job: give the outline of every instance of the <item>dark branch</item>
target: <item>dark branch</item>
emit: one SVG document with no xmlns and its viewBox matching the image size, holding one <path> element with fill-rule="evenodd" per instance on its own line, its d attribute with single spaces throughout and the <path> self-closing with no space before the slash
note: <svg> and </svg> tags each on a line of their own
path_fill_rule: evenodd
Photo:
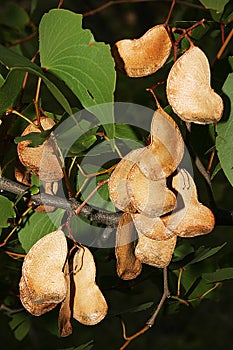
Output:
<svg viewBox="0 0 233 350">
<path fill-rule="evenodd" d="M 30 188 L 24 185 L 15 182 L 4 177 L 0 177 L 0 191 L 6 191 L 17 195 L 21 195 L 29 200 L 30 199 L 36 206 L 40 205 L 44 205 L 53 206 L 57 208 L 65 209 L 66 210 L 72 212 L 79 207 L 81 203 L 75 200 L 68 200 L 55 195 L 51 195 L 43 193 L 34 195 L 30 195 Z M 118 223 L 121 213 L 112 213 L 101 210 L 97 210 L 86 204 L 82 209 L 80 214 L 91 221 L 100 223 L 110 227 L 116 227 Z"/>
<path fill-rule="evenodd" d="M 15 182 L 4 177 L 0 177 L 0 191 L 6 191 L 17 195 L 21 195 L 29 200 L 29 199 L 35 203 L 35 205 L 46 205 L 67 210 L 69 212 L 73 212 L 82 204 L 78 201 L 74 200 L 68 200 L 55 195 L 51 195 L 43 193 L 34 195 L 31 195 L 29 190 L 30 188 L 24 185 Z M 86 204 L 82 209 L 80 215 L 90 220 L 90 221 L 99 223 L 111 227 L 117 227 L 120 216 L 123 213 L 112 213 L 98 209 L 98 210 Z M 233 226 L 233 211 L 228 210 L 219 208 L 213 209 L 212 210 L 215 216 L 216 225 L 229 226 Z"/>
</svg>

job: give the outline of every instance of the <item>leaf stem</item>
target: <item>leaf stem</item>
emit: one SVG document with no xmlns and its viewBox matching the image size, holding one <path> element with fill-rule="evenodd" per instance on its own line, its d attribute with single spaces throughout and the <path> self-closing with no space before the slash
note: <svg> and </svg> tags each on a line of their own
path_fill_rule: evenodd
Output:
<svg viewBox="0 0 233 350">
<path fill-rule="evenodd" d="M 212 68 L 216 63 L 216 62 L 220 59 L 223 54 L 233 35 L 233 30 L 232 28 L 228 35 L 218 52 L 216 56 L 216 58 L 212 65 Z"/>
<path fill-rule="evenodd" d="M 201 300 L 204 298 L 211 292 L 217 288 L 222 285 L 222 282 L 216 282 L 213 287 L 208 290 L 201 295 L 197 297 L 192 299 L 188 299 L 187 302 L 189 303 L 194 301 Z"/>
<path fill-rule="evenodd" d="M 172 3 L 168 14 L 164 25 L 166 26 L 164 27 L 167 27 L 171 17 L 174 7 L 176 3 L 176 0 L 172 0 Z"/>
<path fill-rule="evenodd" d="M 38 79 L 36 91 L 35 99 L 33 100 L 36 112 L 36 119 L 38 124 L 38 128 L 39 127 L 41 131 L 45 131 L 44 130 L 41 124 L 40 120 L 40 116 L 38 103 L 39 99 L 40 90 L 42 78 L 40 76 Z"/>
<path fill-rule="evenodd" d="M 11 113 L 15 114 L 19 116 L 25 120 L 34 127 L 36 128 L 40 128 L 39 127 L 38 125 L 34 125 L 36 124 L 32 122 L 34 121 L 32 121 L 27 117 L 21 113 L 16 110 L 12 109 L 12 110 L 7 111 L 7 113 Z"/>
<path fill-rule="evenodd" d="M 157 317 L 163 305 L 166 300 L 170 295 L 168 284 L 168 273 L 167 268 L 166 266 L 163 270 L 163 293 L 159 303 L 151 317 L 147 321 L 145 326 L 137 332 L 132 335 L 133 336 L 128 337 L 126 336 L 126 332 L 124 323 L 122 323 L 123 329 L 123 336 L 126 341 L 125 342 L 120 348 L 119 350 L 124 350 L 131 342 L 133 340 L 139 336 L 144 333 L 154 325 L 155 320 Z"/>
<path fill-rule="evenodd" d="M 83 208 L 88 202 L 93 195 L 97 192 L 99 188 L 103 186 L 104 184 L 108 183 L 109 180 L 107 179 L 108 180 L 99 181 L 98 185 L 95 188 L 87 197 L 78 208 L 74 211 L 75 215 L 77 215 L 81 212 Z"/>
</svg>

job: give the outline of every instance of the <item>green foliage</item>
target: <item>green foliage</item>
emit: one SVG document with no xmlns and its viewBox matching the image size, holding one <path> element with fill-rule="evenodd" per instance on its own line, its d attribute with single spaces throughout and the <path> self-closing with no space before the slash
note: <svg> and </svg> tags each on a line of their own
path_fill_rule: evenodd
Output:
<svg viewBox="0 0 233 350">
<path fill-rule="evenodd" d="M 216 146 L 221 165 L 224 172 L 231 184 L 233 185 L 233 175 L 232 171 L 233 157 L 233 146 L 232 142 L 233 124 L 233 72 L 227 78 L 222 89 L 228 98 L 228 100 L 225 105 L 228 106 L 229 114 L 227 121 L 224 120 L 216 126 L 217 136 L 216 142 Z"/>
<path fill-rule="evenodd" d="M 230 279 L 233 279 L 233 268 L 229 268 L 231 267 L 227 268 L 218 269 L 214 272 L 210 273 L 205 273 L 202 275 L 203 279 L 204 279 L 209 282 L 215 282 L 222 281 Z"/>
<path fill-rule="evenodd" d="M 8 227 L 10 224 L 8 220 L 16 217 L 16 214 L 14 209 L 13 204 L 9 199 L 1 195 L 0 196 L 0 208 L 1 206 L 0 215 L 0 228 Z"/>
<path fill-rule="evenodd" d="M 14 333 L 15 338 L 19 341 L 22 341 L 28 333 L 30 328 L 29 316 L 22 312 L 20 313 L 19 313 L 12 315 L 11 320 L 9 323 L 10 328 L 11 328 Z"/>
<path fill-rule="evenodd" d="M 79 99 L 84 107 L 88 109 L 89 107 L 94 105 L 97 116 L 102 124 L 113 123 L 113 106 L 107 107 L 109 109 L 107 114 L 106 106 L 100 106 L 105 103 L 113 102 L 113 94 L 115 87 L 115 79 L 114 62 L 110 52 L 110 47 L 102 43 L 95 42 L 92 33 L 88 30 L 82 28 L 82 16 L 66 10 L 51 10 L 49 13 L 44 15 L 40 23 L 39 31 L 40 33 L 40 52 L 41 64 L 44 69 L 55 74 L 64 81 Z M 112 138 L 114 134 L 114 127 L 111 125 L 105 126 L 108 137 Z"/>
<path fill-rule="evenodd" d="M 206 8 L 216 10 L 217 13 L 222 13 L 226 4 L 230 1 L 228 0 L 199 0 Z"/>
<path fill-rule="evenodd" d="M 11 50 L 4 47 L 4 46 L 0 45 L 0 62 L 7 67 L 11 68 L 11 72 L 15 71 L 14 70 L 18 71 L 29 72 L 43 79 L 43 80 L 47 87 L 57 100 L 60 103 L 67 113 L 72 114 L 71 108 L 67 100 L 60 90 L 55 86 L 53 82 L 48 79 L 42 72 L 40 68 L 35 64 L 25 57 L 16 53 Z M 8 89 L 9 92 L 12 89 L 15 92 L 14 81 L 15 80 L 11 79 L 6 81 L 2 88 Z M 0 110 L 1 114 L 7 109 L 7 102 L 6 100 L 2 110 Z M 15 99 L 16 91 L 10 104 L 10 106 Z M 7 87 L 6 84 L 10 84 Z"/>
<path fill-rule="evenodd" d="M 1 115 L 3 113 L 16 103 L 15 102 L 15 101 L 18 95 L 24 79 L 25 73 L 20 71 L 15 70 L 11 70 L 8 74 L 5 80 L 2 81 L 0 92 L 0 98 L 1 102 L 0 111 Z"/>
<path fill-rule="evenodd" d="M 18 237 L 21 244 L 26 253 L 28 252 L 33 245 L 35 243 L 41 238 L 45 235 L 57 229 L 57 228 L 61 223 L 62 218 L 64 214 L 64 210 L 58 209 L 49 215 L 46 213 L 33 213 L 29 218 L 22 229 L 20 231 Z"/>
</svg>

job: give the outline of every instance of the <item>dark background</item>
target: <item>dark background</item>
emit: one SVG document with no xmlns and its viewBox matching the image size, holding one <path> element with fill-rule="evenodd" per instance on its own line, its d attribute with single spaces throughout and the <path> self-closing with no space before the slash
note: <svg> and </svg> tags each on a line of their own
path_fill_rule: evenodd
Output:
<svg viewBox="0 0 233 350">
<path fill-rule="evenodd" d="M 115 315 L 134 305 L 159 300 L 162 288 L 162 272 L 145 266 L 141 277 L 137 282 L 129 284 L 120 283 L 117 288 L 110 290 L 111 278 L 116 278 L 112 271 L 115 263 L 111 259 L 106 263 L 107 257 L 112 252 L 104 251 L 98 257 L 97 269 L 101 270 L 101 266 L 105 263 L 104 273 L 97 278 L 105 278 L 106 288 L 103 292 L 107 295 L 110 312 L 107 318 L 97 326 L 91 327 L 85 327 L 74 322 L 74 334 L 66 339 L 61 339 L 56 336 L 56 323 L 57 309 L 39 318 L 30 317 L 30 332 L 22 342 L 16 341 L 8 324 L 10 318 L 3 313 L 0 314 L 0 340 L 3 348 L 14 350 L 19 349 L 29 350 L 34 349 L 72 349 L 94 338 L 94 349 L 118 349 L 123 342 L 120 319 Z M 214 292 L 214 298 L 208 297 L 203 302 L 188 306 L 180 305 L 174 312 L 174 305 L 164 307 L 156 321 L 155 326 L 149 331 L 134 341 L 127 349 L 136 350 L 150 350 L 154 349 L 175 350 L 199 350 L 206 349 L 219 350 L 232 348 L 233 326 L 232 318 L 233 310 L 232 294 L 233 290 L 232 281 L 227 281 L 218 291 Z M 84 17 L 84 27 L 91 29 L 97 41 L 103 41 L 112 45 L 118 40 L 125 38 L 136 38 L 140 36 L 153 26 L 164 22 L 170 7 L 170 1 L 152 1 L 147 2 L 116 4 L 98 13 Z M 159 80 L 159 73 L 150 77 L 137 79 L 130 79 L 119 73 L 117 77 L 116 101 L 122 101 L 133 102 L 154 108 L 154 101 L 145 88 L 152 85 Z M 197 247 L 204 244 L 213 247 L 227 242 L 220 259 L 223 266 L 232 265 L 233 259 L 233 227 L 219 226 L 209 235 L 192 241 Z M 179 1 L 175 7 L 170 21 L 171 25 L 179 26 L 184 21 L 189 21 L 189 25 L 203 18 L 211 19 L 210 13 L 203 8 L 199 1 Z M 219 206 L 228 209 L 233 209 L 233 190 L 221 171 L 213 181 L 213 185 L 216 201 Z M 129 336 L 142 327 L 152 312 L 153 308 L 141 312 L 123 314 Z M 64 0 L 62 8 L 70 9 L 78 13 L 86 13 L 107 1 L 86 1 Z M 214 37 L 206 36 L 200 41 L 199 46 L 203 48 L 211 62 L 214 58 L 221 44 Z M 38 1 L 32 17 L 35 24 L 38 24 L 42 15 L 51 8 L 56 8 L 59 1 L 47 0 Z M 199 140 L 197 150 L 204 154 L 208 143 L 205 138 L 206 128 L 195 127 Z M 14 1 L 30 12 L 31 1 Z M 199 196 L 205 200 L 205 188 L 200 179 L 199 188 Z M 1 0 L 1 16 L 4 16 L 4 9 L 7 1 Z M 0 260 L 6 265 L 10 258 L 5 257 Z M 175 284 L 171 284 L 172 293 L 175 293 Z M 19 266 L 15 261 L 15 269 Z M 171 281 L 174 279 L 171 274 Z"/>
</svg>

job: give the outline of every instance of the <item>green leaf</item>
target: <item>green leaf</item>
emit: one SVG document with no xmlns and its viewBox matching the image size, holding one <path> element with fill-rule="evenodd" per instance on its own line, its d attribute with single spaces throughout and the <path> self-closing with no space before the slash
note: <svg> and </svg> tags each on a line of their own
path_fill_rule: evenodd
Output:
<svg viewBox="0 0 233 350">
<path fill-rule="evenodd" d="M 89 341 L 88 343 L 80 345 L 80 346 L 74 348 L 74 350 L 89 350 L 93 348 L 94 344 L 93 345 L 93 340 Z"/>
<path fill-rule="evenodd" d="M 30 324 L 29 319 L 25 312 L 21 313 L 18 313 L 14 314 L 11 316 L 12 318 L 10 322 L 9 323 L 10 328 L 13 330 L 15 338 L 19 341 L 22 341 L 28 333 L 30 329 Z"/>
<path fill-rule="evenodd" d="M 79 99 L 83 106 L 88 110 L 92 111 L 90 106 L 96 106 L 94 113 L 98 118 L 102 124 L 111 124 L 104 126 L 107 133 L 111 140 L 114 136 L 113 113 L 113 94 L 115 87 L 115 82 L 116 76 L 114 66 L 114 61 L 111 55 L 110 46 L 94 40 L 91 31 L 82 28 L 82 15 L 66 10 L 57 9 L 53 9 L 43 16 L 39 26 L 40 40 L 40 57 L 42 67 L 62 79 Z"/>
<path fill-rule="evenodd" d="M 64 209 L 58 209 L 48 215 L 47 213 L 37 213 L 35 212 L 30 216 L 25 225 L 19 232 L 18 237 L 20 242 L 26 253 L 27 253 L 34 244 L 41 238 L 47 234 L 55 230 L 60 226 L 62 218 L 64 214 Z"/>
<path fill-rule="evenodd" d="M 199 0 L 205 8 L 209 9 L 216 10 L 216 12 L 220 13 L 224 11 L 224 9 L 225 5 L 231 0 Z"/>
<path fill-rule="evenodd" d="M 0 195 L 0 209 L 1 207 L 0 214 L 0 226 L 1 228 L 10 226 L 9 225 L 8 220 L 10 218 L 15 218 L 16 216 L 13 206 L 14 206 L 14 203 L 9 200 L 9 199 L 5 197 Z"/>
<path fill-rule="evenodd" d="M 193 259 L 184 266 L 186 266 L 197 263 L 198 262 L 202 261 L 214 255 L 222 249 L 227 243 L 226 242 L 219 246 L 212 248 L 207 248 L 203 247 L 203 246 L 198 249 L 195 255 L 194 259 Z"/>
<path fill-rule="evenodd" d="M 31 73 L 37 76 L 42 78 L 43 81 L 46 85 L 49 90 L 53 95 L 68 114 L 72 114 L 72 110 L 67 100 L 60 90 L 45 76 L 40 68 L 34 63 L 25 57 L 18 54 L 0 44 L 0 62 L 4 65 L 8 67 L 12 70 L 27 72 Z"/>
<path fill-rule="evenodd" d="M 12 2 L 9 2 L 6 6 L 4 16 L 1 16 L 0 23 L 8 27 L 11 27 L 17 30 L 21 30 L 22 31 L 29 22 L 29 17 L 25 10 L 23 8 Z"/>
<path fill-rule="evenodd" d="M 0 88 L 1 88 L 5 81 L 5 80 L 1 74 L 0 75 Z"/>
<path fill-rule="evenodd" d="M 126 310 L 126 312 L 131 312 L 131 313 L 143 311 L 148 309 L 154 305 L 154 302 L 146 302 L 148 303 L 144 303 L 138 306 L 130 308 L 131 309 Z"/>
<path fill-rule="evenodd" d="M 217 134 L 216 143 L 216 147 L 218 152 L 218 156 L 223 170 L 225 174 L 232 186 L 233 186 L 233 143 L 232 139 L 233 131 L 233 73 L 228 75 L 228 76 L 223 86 L 222 90 L 228 97 L 231 102 L 230 113 L 229 118 L 225 121 L 223 120 L 218 123 L 216 127 Z"/>
<path fill-rule="evenodd" d="M 17 144 L 22 141 L 29 140 L 31 141 L 28 147 L 36 147 L 44 143 L 44 142 L 51 132 L 53 130 L 49 129 L 51 130 L 47 130 L 40 133 L 36 132 L 32 132 L 26 135 L 17 137 L 14 140 L 16 144 Z"/>
<path fill-rule="evenodd" d="M 16 99 L 21 89 L 25 74 L 25 72 L 13 70 L 15 71 L 10 71 L 7 76 L 0 88 L 0 102 L 1 100 L 0 109 L 0 114 L 2 114 L 8 109 L 13 106 Z"/>
<path fill-rule="evenodd" d="M 148 135 L 148 131 L 144 130 L 143 129 L 132 125 L 120 123 L 116 123 L 115 126 L 115 137 L 117 138 L 131 140 L 136 141 L 142 143 L 140 140 L 142 139 L 145 140 Z"/>
<path fill-rule="evenodd" d="M 233 267 L 229 267 L 227 268 L 217 269 L 215 272 L 207 273 L 202 274 L 202 278 L 209 282 L 216 282 L 225 280 L 229 279 L 233 279 Z"/>
<path fill-rule="evenodd" d="M 222 168 L 220 162 L 219 162 L 214 169 L 211 175 L 211 180 L 213 180 L 213 179 Z"/>
</svg>

